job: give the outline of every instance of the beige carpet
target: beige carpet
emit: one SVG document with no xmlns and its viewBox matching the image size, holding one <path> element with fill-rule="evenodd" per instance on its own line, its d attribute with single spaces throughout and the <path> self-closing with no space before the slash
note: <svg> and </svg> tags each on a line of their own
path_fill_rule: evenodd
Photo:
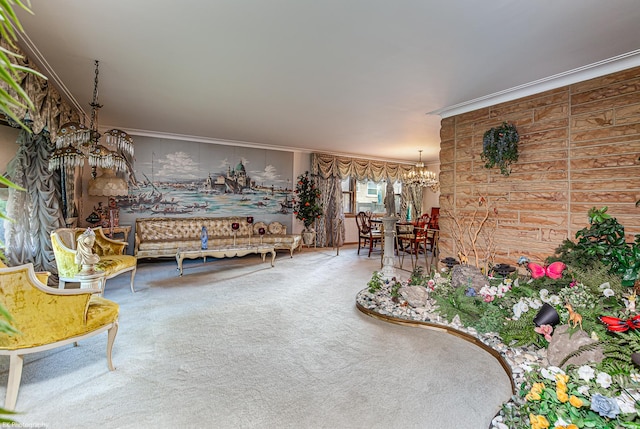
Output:
<svg viewBox="0 0 640 429">
<path fill-rule="evenodd" d="M 355 307 L 355 297 L 379 266 L 379 257 L 357 256 L 353 246 L 342 249 L 338 257 L 331 249 L 305 249 L 291 258 L 279 252 L 274 269 L 255 256 L 215 261 L 184 261 L 185 275 L 179 278 L 174 261 L 140 263 L 136 280 L 137 294 L 130 293 L 126 277 L 109 280 L 105 296 L 121 304 L 120 328 L 114 350 L 115 372 L 108 371 L 105 360 L 106 334 L 86 340 L 77 347 L 70 346 L 26 357 L 17 406 L 20 423 L 42 424 L 49 428 L 459 428 L 486 428 L 502 402 L 510 397 L 510 381 L 493 357 L 465 341 L 444 333 L 390 324 L 363 315 Z M 0 360 L 0 392 L 4 396 L 8 371 L 8 358 Z"/>
</svg>

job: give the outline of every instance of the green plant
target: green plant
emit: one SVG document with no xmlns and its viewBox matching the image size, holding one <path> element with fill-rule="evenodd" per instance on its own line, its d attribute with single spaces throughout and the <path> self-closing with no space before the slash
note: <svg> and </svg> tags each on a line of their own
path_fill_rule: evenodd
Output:
<svg viewBox="0 0 640 429">
<path fill-rule="evenodd" d="M 315 182 L 308 171 L 300 175 L 299 174 L 295 192 L 297 196 L 294 203 L 294 213 L 297 219 L 302 221 L 307 231 L 316 219 L 321 217 L 323 213 L 323 208 L 319 201 L 321 195 L 320 191 L 316 186 Z"/>
<path fill-rule="evenodd" d="M 374 293 L 378 291 L 382 288 L 384 282 L 382 273 L 378 272 L 379 271 L 374 271 L 374 272 L 371 279 L 367 284 L 368 288 L 368 291 L 373 294 Z"/>
<path fill-rule="evenodd" d="M 633 286 L 640 276 L 640 234 L 635 235 L 635 241 L 631 243 L 626 243 L 624 228 L 615 218 L 606 213 L 608 209 L 606 206 L 600 209 L 592 208 L 589 212 L 589 227 L 582 229 L 576 233 L 577 242 L 575 250 L 584 252 L 588 255 L 600 260 L 606 265 L 610 267 L 610 272 L 619 274 L 622 278 L 622 286 Z"/>
<path fill-rule="evenodd" d="M 511 171 L 510 165 L 518 160 L 518 149 L 519 135 L 514 125 L 504 122 L 501 126 L 492 128 L 485 132 L 483 136 L 483 150 L 481 156 L 483 161 L 485 161 L 485 168 L 490 169 L 497 165 L 500 169 L 501 174 L 508 176 Z"/>
<path fill-rule="evenodd" d="M 34 108 L 34 105 L 18 81 L 18 72 L 24 72 L 36 75 L 46 80 L 42 74 L 28 68 L 12 63 L 11 58 L 20 57 L 15 53 L 0 46 L 0 81 L 4 82 L 9 88 L 15 92 L 16 96 L 12 96 L 7 90 L 0 88 L 0 111 L 24 128 L 29 131 L 23 122 L 11 109 L 18 107 L 25 107 Z M 0 36 L 15 48 L 16 33 L 15 29 L 22 31 L 22 26 L 12 7 L 16 4 L 31 14 L 30 10 L 21 0 L 0 0 Z M 2 305 L 0 305 L 0 333 L 13 335 L 19 332 L 11 326 L 12 317 Z M 14 412 L 0 408 L 0 423 L 15 423 L 15 421 L 4 416 L 16 414 Z M 19 190 L 23 190 L 4 177 L 0 175 L 0 183 Z M 0 212 L 0 221 L 9 220 L 4 213 Z M 0 258 L 4 260 L 4 255 L 0 246 Z"/>
</svg>

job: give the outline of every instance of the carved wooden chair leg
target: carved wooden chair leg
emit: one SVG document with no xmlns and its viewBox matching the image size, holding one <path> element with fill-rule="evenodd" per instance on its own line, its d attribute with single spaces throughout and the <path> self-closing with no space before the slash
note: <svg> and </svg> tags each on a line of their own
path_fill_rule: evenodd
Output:
<svg viewBox="0 0 640 429">
<path fill-rule="evenodd" d="M 10 365 L 8 382 L 4 408 L 8 410 L 14 410 L 16 404 L 21 378 L 23 366 L 23 355 L 13 354 L 10 357 Z"/>
</svg>

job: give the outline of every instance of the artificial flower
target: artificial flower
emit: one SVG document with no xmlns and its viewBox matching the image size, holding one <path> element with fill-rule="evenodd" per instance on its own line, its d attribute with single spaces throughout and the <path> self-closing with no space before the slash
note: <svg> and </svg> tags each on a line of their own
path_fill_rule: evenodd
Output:
<svg viewBox="0 0 640 429">
<path fill-rule="evenodd" d="M 525 313 L 530 309 L 524 301 L 521 300 L 516 303 L 513 306 L 512 310 L 514 315 L 514 319 L 519 319 L 523 313 Z"/>
<path fill-rule="evenodd" d="M 561 300 L 559 296 L 557 295 L 552 295 L 549 299 L 548 303 L 552 305 L 556 306 L 561 304 Z"/>
<path fill-rule="evenodd" d="M 549 423 L 545 416 L 541 415 L 539 415 L 529 414 L 529 417 L 532 429 L 545 429 L 549 428 Z"/>
<path fill-rule="evenodd" d="M 640 373 L 630 373 L 630 375 L 629 375 L 631 380 L 637 383 L 640 383 Z"/>
<path fill-rule="evenodd" d="M 608 288 L 603 290 L 603 295 L 606 297 L 610 297 L 615 295 L 615 291 L 614 293 L 613 289 Z"/>
<path fill-rule="evenodd" d="M 545 324 L 546 325 L 542 325 L 539 327 L 535 327 L 534 330 L 536 333 L 544 335 L 544 337 L 547 341 L 551 341 L 552 338 L 551 335 L 553 328 L 551 325 Z"/>
<path fill-rule="evenodd" d="M 559 372 L 555 374 L 555 379 L 557 383 L 562 383 L 566 385 L 566 384 L 569 380 L 569 376 L 567 375 L 563 372 L 561 373 Z"/>
<path fill-rule="evenodd" d="M 605 389 L 610 387 L 612 382 L 612 379 L 610 375 L 604 372 L 599 372 L 596 378 L 596 382 L 603 388 L 605 388 Z"/>
<path fill-rule="evenodd" d="M 606 397 L 596 392 L 591 398 L 591 409 L 595 412 L 604 417 L 615 418 L 620 412 L 620 408 L 616 400 L 613 398 Z"/>
<path fill-rule="evenodd" d="M 554 426 L 554 429 L 579 429 L 579 427 L 577 425 L 573 424 L 569 424 L 567 425 L 563 425 L 557 426 L 559 425 Z"/>
<path fill-rule="evenodd" d="M 565 374 L 565 372 L 560 368 L 556 366 L 550 366 L 546 368 L 542 368 L 540 371 L 541 375 L 545 378 L 552 381 L 555 381 L 555 375 L 558 374 Z"/>
<path fill-rule="evenodd" d="M 569 403 L 573 406 L 577 408 L 578 408 L 582 407 L 583 403 L 583 401 L 574 395 L 572 395 L 569 399 Z"/>
<path fill-rule="evenodd" d="M 567 393 L 566 394 L 566 390 L 558 389 L 556 392 L 556 396 L 558 400 L 562 403 L 565 403 L 569 401 L 569 397 Z"/>
<path fill-rule="evenodd" d="M 582 385 L 577 388 L 577 392 L 581 394 L 581 395 L 588 396 L 590 387 L 587 385 Z"/>
<path fill-rule="evenodd" d="M 589 381 L 595 377 L 595 370 L 589 366 L 588 365 L 584 365 L 580 367 L 579 366 L 578 373 L 579 377 L 583 380 L 588 382 Z"/>
<path fill-rule="evenodd" d="M 596 341 L 599 341 L 599 338 L 596 332 L 594 331 L 593 330 L 590 337 L 592 337 L 590 338 Z"/>
<path fill-rule="evenodd" d="M 615 398 L 618 405 L 622 414 L 632 414 L 636 412 L 636 403 L 640 403 L 640 392 L 638 392 L 631 394 L 627 392 L 623 392 L 621 395 Z"/>
<path fill-rule="evenodd" d="M 610 289 L 610 284 L 609 282 L 606 282 L 599 285 L 599 287 L 601 290 L 607 289 Z"/>
</svg>

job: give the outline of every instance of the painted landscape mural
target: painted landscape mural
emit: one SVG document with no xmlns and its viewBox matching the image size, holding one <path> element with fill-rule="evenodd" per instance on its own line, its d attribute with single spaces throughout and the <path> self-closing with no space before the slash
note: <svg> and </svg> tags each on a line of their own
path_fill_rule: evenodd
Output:
<svg viewBox="0 0 640 429">
<path fill-rule="evenodd" d="M 292 181 L 293 153 L 288 152 L 233 146 L 178 141 L 146 137 L 135 137 L 135 160 L 131 182 L 137 184 L 130 187 L 129 196 L 116 198 L 120 213 L 120 223 L 134 223 L 136 217 L 177 216 L 253 216 L 256 220 L 269 221 L 277 220 L 288 225 L 291 219 L 293 190 Z"/>
</svg>

